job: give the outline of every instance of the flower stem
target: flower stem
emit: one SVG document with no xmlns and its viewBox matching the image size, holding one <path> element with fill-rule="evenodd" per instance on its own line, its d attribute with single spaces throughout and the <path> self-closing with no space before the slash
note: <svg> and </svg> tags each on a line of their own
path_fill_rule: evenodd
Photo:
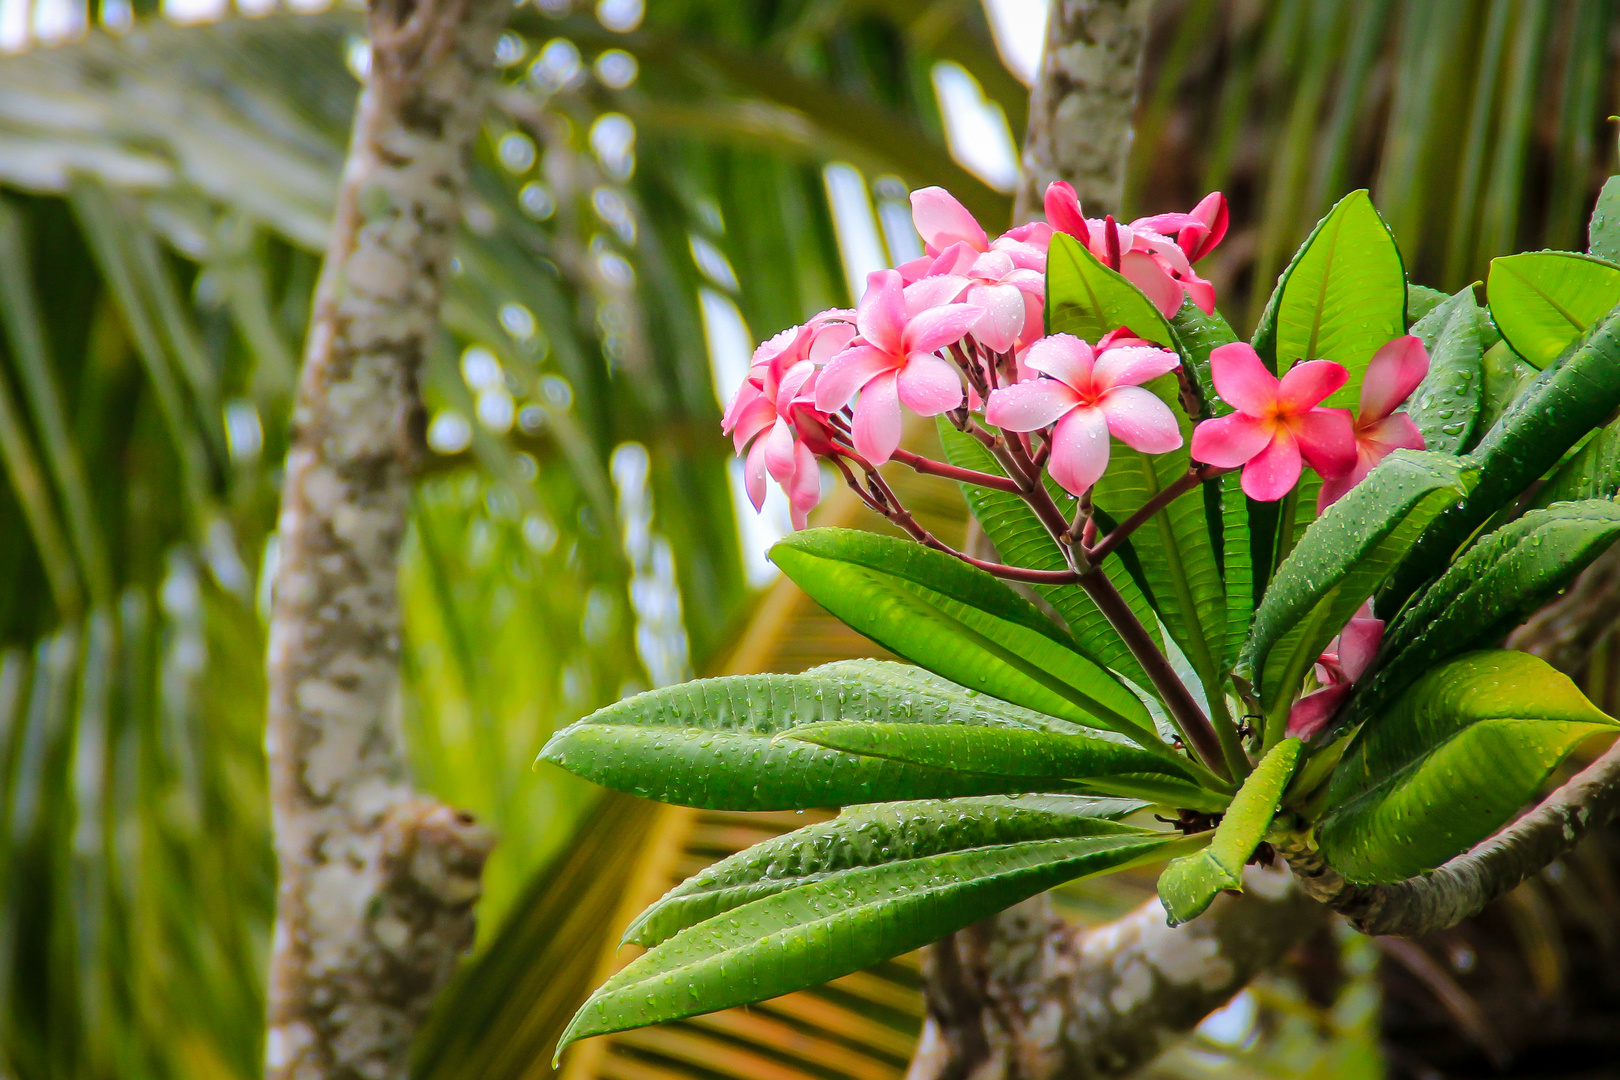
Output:
<svg viewBox="0 0 1620 1080">
<path fill-rule="evenodd" d="M 1099 561 L 1114 550 L 1137 529 L 1182 495 L 1194 489 L 1199 483 L 1231 471 L 1210 466 L 1193 469 L 1154 496 L 1137 511 L 1086 551 L 1087 558 L 1094 563 Z"/>
<path fill-rule="evenodd" d="M 1173 725 L 1205 765 L 1225 780 L 1233 776 L 1226 764 L 1221 741 L 1210 721 L 1117 589 L 1100 568 L 1094 568 L 1080 577 L 1079 583 L 1135 656 L 1165 704 Z"/>
<path fill-rule="evenodd" d="M 891 459 L 901 462 L 919 473 L 943 477 L 966 483 L 1014 494 L 1018 494 L 1021 490 L 1016 482 L 1006 477 L 950 465 L 901 449 L 895 449 Z"/>
</svg>

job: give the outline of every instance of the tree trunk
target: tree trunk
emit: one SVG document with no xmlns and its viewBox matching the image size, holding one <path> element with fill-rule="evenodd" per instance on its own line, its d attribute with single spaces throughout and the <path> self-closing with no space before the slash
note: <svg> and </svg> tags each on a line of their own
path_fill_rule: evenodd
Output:
<svg viewBox="0 0 1620 1080">
<path fill-rule="evenodd" d="M 269 643 L 268 746 L 279 884 L 269 997 L 267 1076 L 294 1080 L 406 1078 L 410 1042 L 434 995 L 472 939 L 472 912 L 491 839 L 470 817 L 413 793 L 394 716 L 401 628 L 396 586 L 398 558 L 423 428 L 417 378 L 423 353 L 438 330 L 438 311 L 460 213 L 467 159 L 492 82 L 493 45 L 510 5 L 501 0 L 375 0 L 370 11 L 371 69 L 359 106 L 308 337 L 279 516 L 280 555 Z"/>
</svg>

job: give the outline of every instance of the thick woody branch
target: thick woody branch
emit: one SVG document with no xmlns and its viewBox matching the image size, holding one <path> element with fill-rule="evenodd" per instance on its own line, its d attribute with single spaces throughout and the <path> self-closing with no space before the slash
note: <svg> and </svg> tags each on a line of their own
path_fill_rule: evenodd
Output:
<svg viewBox="0 0 1620 1080">
<path fill-rule="evenodd" d="M 1322 909 L 1307 899 L 1284 872 L 1251 867 L 1245 874 L 1246 892 L 1221 896 L 1204 916 L 1178 928 L 1169 927 L 1157 899 L 1115 922 L 1083 932 L 1055 917 L 1044 896 L 1033 899 L 929 947 L 924 960 L 928 1020 L 906 1080 L 959 1080 L 1015 1077 L 1020 1080 L 1092 1080 L 1129 1075 L 1222 1004 L 1317 927 Z"/>
<path fill-rule="evenodd" d="M 1309 895 L 1346 916 L 1359 929 L 1368 934 L 1392 934 L 1414 937 L 1451 927 L 1535 875 L 1577 845 L 1587 834 L 1608 824 L 1620 813 L 1620 742 L 1515 823 L 1431 873 L 1393 884 L 1362 886 L 1345 881 L 1311 845 L 1299 844 L 1283 848 L 1292 869 Z"/>
<path fill-rule="evenodd" d="M 268 745 L 279 882 L 268 1016 L 267 1076 L 289 1080 L 405 1080 L 412 1036 L 473 933 L 472 911 L 491 838 L 466 815 L 415 796 L 392 715 L 397 693 L 400 621 L 395 582 L 423 424 L 417 372 L 433 334 L 461 208 L 467 158 L 491 83 L 494 41 L 510 7 L 501 0 L 377 0 L 370 13 L 373 64 L 359 105 L 301 375 L 279 520 L 280 551 L 269 645 Z"/>
<path fill-rule="evenodd" d="M 1056 0 L 1049 13 L 1047 39 L 1038 81 L 1032 94 L 1014 217 L 1023 222 L 1040 213 L 1047 184 L 1061 179 L 1073 185 L 1088 216 L 1119 213 L 1131 141 L 1151 0 Z"/>
</svg>

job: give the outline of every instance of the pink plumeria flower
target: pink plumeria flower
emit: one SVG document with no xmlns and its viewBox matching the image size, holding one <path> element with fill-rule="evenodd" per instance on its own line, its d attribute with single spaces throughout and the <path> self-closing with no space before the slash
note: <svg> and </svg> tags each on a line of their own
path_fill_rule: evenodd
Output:
<svg viewBox="0 0 1620 1080">
<path fill-rule="evenodd" d="M 1023 360 L 1029 369 L 1050 377 L 1023 381 L 990 393 L 985 420 L 1007 430 L 1029 432 L 1055 424 L 1048 467 L 1053 478 L 1066 490 L 1077 496 L 1091 487 L 1104 474 L 1110 455 L 1110 435 L 1144 453 L 1165 453 L 1184 443 L 1173 412 L 1160 398 L 1139 384 L 1178 368 L 1180 360 L 1174 352 L 1153 347 L 1122 346 L 1095 353 L 1089 344 L 1071 335 L 1057 333 L 1031 344 Z"/>
<path fill-rule="evenodd" d="M 926 255 L 898 268 L 907 284 L 927 275 L 934 259 L 955 244 L 962 244 L 975 253 L 999 251 L 1006 255 L 1017 268 L 1045 273 L 1046 243 L 1050 236 L 1050 229 L 1044 226 L 1028 225 L 1014 229 L 992 241 L 967 209 L 943 188 L 929 187 L 912 192 L 910 198 L 913 210 L 913 222 L 924 243 Z"/>
<path fill-rule="evenodd" d="M 859 392 L 850 432 L 855 449 L 874 466 L 888 461 L 901 440 L 901 405 L 923 416 L 933 416 L 960 406 L 964 397 L 958 369 L 934 353 L 960 339 L 981 319 L 985 309 L 970 304 L 948 303 L 910 311 L 899 272 L 884 269 L 868 275 L 868 286 L 856 312 L 859 335 L 822 370 L 816 384 L 815 406 L 825 414 L 842 408 Z"/>
<path fill-rule="evenodd" d="M 747 453 L 744 470 L 745 488 L 757 511 L 764 505 L 766 476 L 776 479 L 788 496 L 795 529 L 805 527 L 807 513 L 820 499 L 820 475 L 815 454 L 830 452 L 830 430 L 825 415 L 814 410 L 813 397 L 819 363 L 827 361 L 854 337 L 853 312 L 833 310 L 822 312 L 803 325 L 784 330 L 756 348 L 751 371 L 730 402 L 722 419 L 722 432 L 732 436 L 737 454 Z"/>
<path fill-rule="evenodd" d="M 984 314 L 970 331 L 979 343 L 996 352 L 1005 353 L 1042 335 L 1045 282 L 1043 273 L 1017 266 L 1007 252 L 1000 250 L 977 252 L 964 242 L 956 242 L 939 254 L 932 262 L 924 276 L 906 287 L 908 308 L 913 307 L 918 297 L 930 297 L 929 306 L 959 300 L 984 308 Z"/>
<path fill-rule="evenodd" d="M 1365 604 L 1321 655 L 1315 667 L 1315 672 L 1321 688 L 1303 697 L 1291 707 L 1286 735 L 1310 741 L 1325 729 L 1350 693 L 1353 685 L 1370 667 L 1381 644 L 1385 623 L 1372 615 L 1370 604 Z"/>
<path fill-rule="evenodd" d="M 1207 314 L 1214 311 L 1214 287 L 1195 273 L 1190 265 L 1213 250 L 1225 236 L 1229 216 L 1224 196 L 1217 191 L 1205 197 L 1190 214 L 1170 213 L 1139 218 L 1126 225 L 1103 219 L 1085 219 L 1073 187 L 1061 180 L 1048 185 L 1043 204 L 1050 228 L 1069 234 L 1084 243 L 1093 255 L 1113 267 L 1145 293 L 1166 318 L 1172 317 L 1187 295 Z"/>
<path fill-rule="evenodd" d="M 1214 386 L 1220 397 L 1238 411 L 1197 425 L 1190 450 L 1195 460 L 1224 468 L 1243 466 L 1241 489 L 1256 501 L 1278 501 L 1297 484 L 1303 462 L 1325 477 L 1339 476 L 1355 465 L 1355 445 L 1349 410 L 1322 408 L 1317 404 L 1342 386 L 1349 375 L 1344 367 L 1331 361 L 1313 360 L 1297 364 L 1280 380 L 1269 372 L 1250 345 L 1238 341 L 1214 349 L 1210 355 Z"/>
<path fill-rule="evenodd" d="M 1377 351 L 1365 372 L 1360 392 L 1360 410 L 1353 424 L 1357 458 L 1352 469 L 1341 476 L 1324 478 L 1318 501 L 1319 512 L 1333 503 L 1364 478 L 1384 458 L 1397 449 L 1425 450 L 1424 438 L 1409 414 L 1396 411 L 1425 379 L 1429 369 L 1429 357 L 1421 340 L 1409 334 L 1389 341 Z"/>
</svg>

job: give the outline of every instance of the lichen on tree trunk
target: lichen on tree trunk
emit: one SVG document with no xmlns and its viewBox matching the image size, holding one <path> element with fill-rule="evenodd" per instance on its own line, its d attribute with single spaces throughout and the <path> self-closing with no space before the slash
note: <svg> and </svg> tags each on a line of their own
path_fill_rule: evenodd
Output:
<svg viewBox="0 0 1620 1080">
<path fill-rule="evenodd" d="M 411 1040 L 435 994 L 472 938 L 472 915 L 491 838 L 470 817 L 417 794 L 410 783 L 394 715 L 401 630 L 396 585 L 398 560 L 423 427 L 417 380 L 421 359 L 434 336 L 466 179 L 466 163 L 493 77 L 493 46 L 510 6 L 503 0 L 376 0 L 369 15 L 373 60 L 357 113 L 308 336 L 278 521 L 279 553 L 269 647 L 268 747 L 279 882 L 269 997 L 267 1075 L 278 1080 L 404 1079 Z"/>
</svg>

